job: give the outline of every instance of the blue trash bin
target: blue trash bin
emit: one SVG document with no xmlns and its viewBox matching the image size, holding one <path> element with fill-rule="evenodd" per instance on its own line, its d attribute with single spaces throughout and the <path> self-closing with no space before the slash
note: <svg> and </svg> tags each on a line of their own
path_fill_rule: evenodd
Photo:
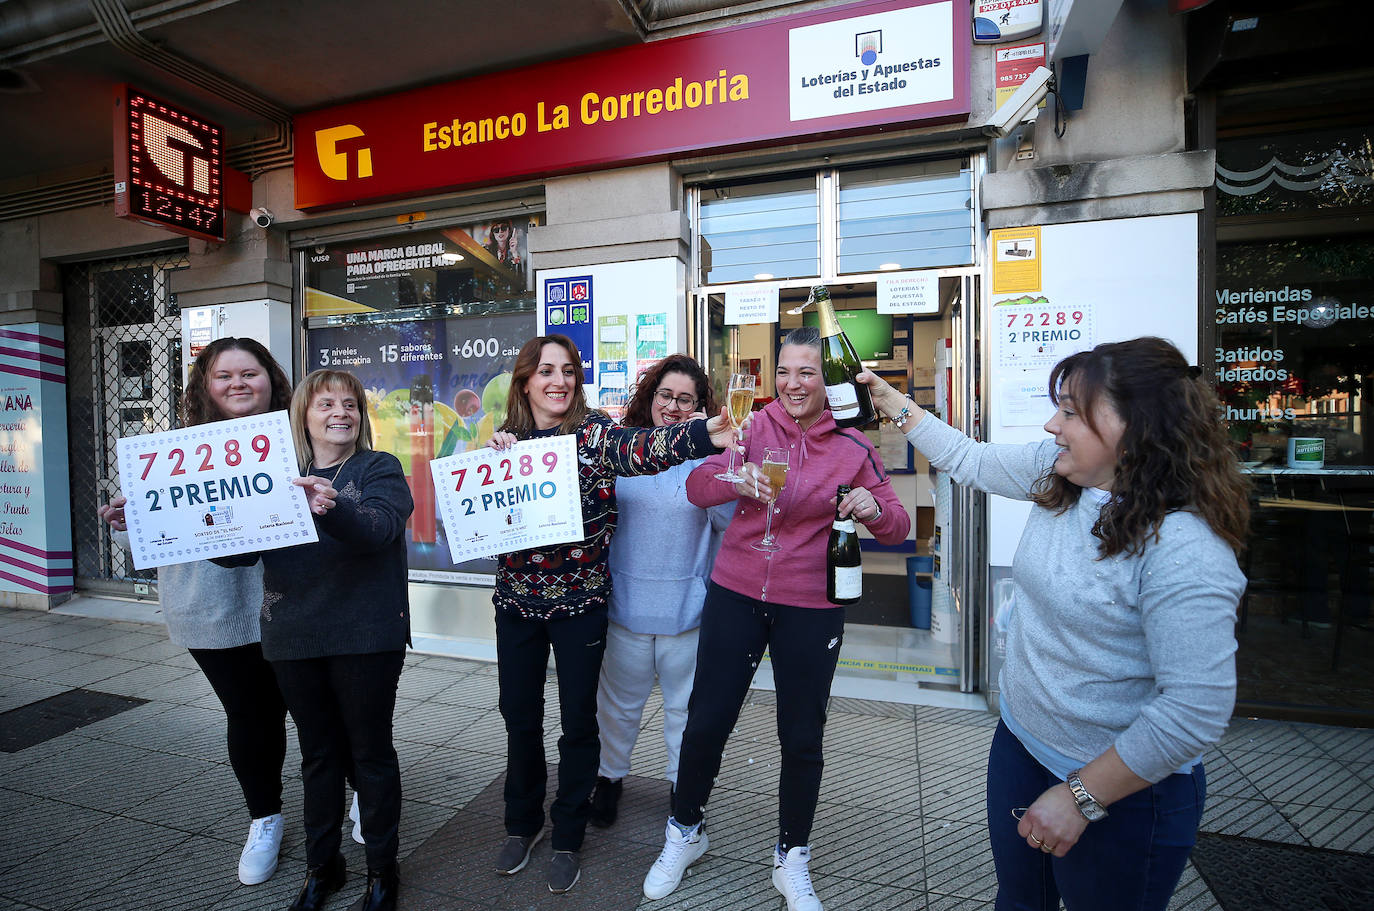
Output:
<svg viewBox="0 0 1374 911">
<path fill-rule="evenodd" d="M 931 624 L 931 608 L 933 557 L 929 556 L 913 556 L 906 559 L 908 578 L 910 621 L 913 628 L 929 629 Z"/>
</svg>

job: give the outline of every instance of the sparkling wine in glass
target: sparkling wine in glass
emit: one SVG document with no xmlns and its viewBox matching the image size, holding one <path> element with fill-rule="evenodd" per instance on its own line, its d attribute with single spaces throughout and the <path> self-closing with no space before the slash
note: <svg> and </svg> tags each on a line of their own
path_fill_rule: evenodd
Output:
<svg viewBox="0 0 1374 911">
<path fill-rule="evenodd" d="M 729 381 L 727 395 L 729 419 L 736 432 L 736 442 L 739 437 L 739 431 L 751 411 L 755 389 L 755 377 L 751 374 L 732 374 Z M 735 447 L 732 443 L 727 471 L 714 475 L 717 479 L 733 483 L 746 480 L 734 470 Z"/>
<path fill-rule="evenodd" d="M 763 539 L 751 545 L 755 549 L 767 552 L 773 552 L 779 549 L 771 530 L 772 515 L 777 510 L 776 503 L 784 488 L 789 467 L 789 451 L 785 448 L 766 448 L 760 468 L 763 474 L 767 477 L 773 492 L 772 498 L 767 506 L 766 529 Z"/>
</svg>

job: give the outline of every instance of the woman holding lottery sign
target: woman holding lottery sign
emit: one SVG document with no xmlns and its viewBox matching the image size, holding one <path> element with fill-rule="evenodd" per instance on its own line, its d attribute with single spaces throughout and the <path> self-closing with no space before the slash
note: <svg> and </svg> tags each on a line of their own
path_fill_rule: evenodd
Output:
<svg viewBox="0 0 1374 911">
<path fill-rule="evenodd" d="M 1224 733 L 1235 699 L 1236 610 L 1247 581 L 1235 559 L 1247 535 L 1248 490 L 1219 417 L 1218 399 L 1200 370 L 1166 339 L 1145 337 L 1099 345 L 1061 360 L 1048 375 L 1049 398 L 1057 409 L 1043 428 L 1053 438 L 1022 444 L 981 444 L 928 414 L 868 370 L 858 377 L 871 388 L 873 404 L 938 468 L 960 484 L 1033 504 L 1012 564 L 1014 589 L 1001 679 L 1001 718 L 989 749 L 986 803 L 989 837 L 998 880 L 996 908 L 1046 911 L 1114 908 L 1165 911 L 1184 869 L 1203 811 L 1207 783 L 1201 757 Z"/>
<path fill-rule="evenodd" d="M 251 818 L 250 830 L 239 860 L 238 877 L 246 886 L 265 882 L 277 868 L 284 823 L 282 813 L 282 770 L 286 752 L 286 708 L 275 677 L 262 652 L 258 617 L 262 603 L 262 568 L 255 566 L 228 568 L 203 560 L 160 567 L 158 571 L 159 598 L 171 642 L 186 647 L 212 686 L 226 713 L 228 756 Z M 183 427 L 259 415 L 288 408 L 292 388 L 285 372 L 263 345 L 253 339 L 228 337 L 215 340 L 203 349 L 191 368 L 179 408 Z M 119 495 L 98 510 L 100 517 L 112 527 L 112 539 L 127 550 L 126 498 Z"/>
<path fill-rule="evenodd" d="M 368 866 L 363 911 L 394 911 L 399 890 L 398 839 L 401 804 L 399 765 L 391 731 L 395 700 L 409 634 L 405 525 L 414 507 L 402 466 L 393 455 L 373 450 L 364 390 L 359 379 L 344 371 L 316 370 L 303 380 L 291 400 L 291 425 L 302 476 L 293 482 L 305 489 L 318 534 L 318 542 L 218 560 L 223 566 L 262 560 L 264 595 L 261 605 L 262 650 L 273 668 L 298 732 L 302 756 L 307 877 L 289 911 L 317 911 L 345 881 L 345 864 L 340 849 L 346 779 L 351 776 L 361 802 L 361 827 Z"/>
<path fill-rule="evenodd" d="M 607 564 L 610 541 L 616 526 L 616 476 L 653 474 L 690 459 L 705 457 L 732 444 L 734 434 L 726 414 L 651 428 L 623 428 L 585 404 L 580 353 L 572 340 L 560 334 L 529 339 L 517 356 L 505 421 L 487 445 L 501 451 L 521 440 L 567 434 L 576 435 L 580 496 L 585 538 L 578 542 L 501 554 L 494 597 L 501 710 L 508 734 L 505 824 L 507 835 L 495 861 L 498 874 L 512 875 L 526 867 L 533 847 L 543 836 L 547 772 L 543 743 L 543 696 L 550 648 L 556 657 L 562 728 L 558 792 L 549 811 L 553 824 L 548 889 L 559 894 L 572 888 L 580 876 L 580 854 L 598 767 L 597 689 L 607 631 L 610 578 Z"/>
</svg>

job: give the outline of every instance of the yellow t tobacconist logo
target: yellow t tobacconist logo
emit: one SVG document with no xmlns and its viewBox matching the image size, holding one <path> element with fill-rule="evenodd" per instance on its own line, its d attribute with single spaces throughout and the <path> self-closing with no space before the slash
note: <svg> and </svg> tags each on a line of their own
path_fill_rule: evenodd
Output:
<svg viewBox="0 0 1374 911">
<path fill-rule="evenodd" d="M 355 125 L 347 124 L 316 131 L 315 136 L 317 156 L 322 172 L 332 180 L 343 181 L 348 180 L 348 153 L 338 151 L 337 146 L 340 141 L 364 137 L 364 131 Z M 373 176 L 371 153 L 370 147 L 357 148 L 357 177 L 361 178 Z"/>
</svg>

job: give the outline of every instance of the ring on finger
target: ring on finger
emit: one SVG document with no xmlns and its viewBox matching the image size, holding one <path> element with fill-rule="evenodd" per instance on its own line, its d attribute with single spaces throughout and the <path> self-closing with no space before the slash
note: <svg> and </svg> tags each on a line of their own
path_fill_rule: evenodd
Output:
<svg viewBox="0 0 1374 911">
<path fill-rule="evenodd" d="M 1038 838 L 1033 832 L 1028 836 L 1030 840 L 1036 844 L 1036 846 L 1043 848 L 1045 843 L 1042 839 Z"/>
<path fill-rule="evenodd" d="M 1045 853 L 1052 854 L 1054 850 L 1054 846 L 1051 846 L 1047 844 L 1043 844 L 1040 849 Z"/>
</svg>

